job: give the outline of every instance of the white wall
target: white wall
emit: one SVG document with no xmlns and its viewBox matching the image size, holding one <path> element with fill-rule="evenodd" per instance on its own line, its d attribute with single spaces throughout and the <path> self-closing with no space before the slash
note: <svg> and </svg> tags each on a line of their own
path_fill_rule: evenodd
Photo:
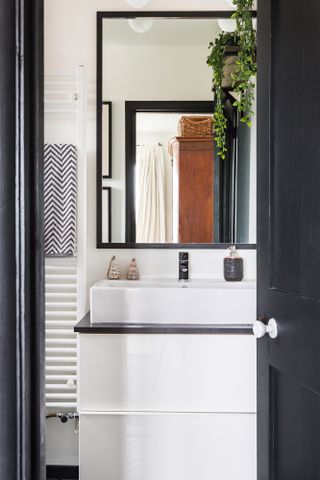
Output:
<svg viewBox="0 0 320 480">
<path fill-rule="evenodd" d="M 77 465 L 79 461 L 79 452 L 78 443 L 79 437 L 78 433 L 75 433 L 76 425 L 74 418 L 70 420 L 66 423 L 62 423 L 60 419 L 56 418 L 47 419 L 46 432 L 46 460 L 48 465 Z"/>
<path fill-rule="evenodd" d="M 105 46 L 103 60 L 104 69 L 103 76 L 103 100 L 119 101 L 123 99 L 130 100 L 212 100 L 211 81 L 211 72 L 205 61 L 208 54 L 207 43 L 203 46 L 151 46 Z"/>
<path fill-rule="evenodd" d="M 88 278 L 88 288 L 105 274 L 108 262 L 112 254 L 118 255 L 124 272 L 130 258 L 136 255 L 142 275 L 168 277 L 177 277 L 177 250 L 129 250 L 109 251 L 96 249 L 96 159 L 95 92 L 96 70 L 96 11 L 124 11 L 131 10 L 124 0 L 45 0 L 45 71 L 69 72 L 74 70 L 78 64 L 85 64 L 87 71 L 88 95 L 88 117 L 87 134 L 88 156 L 88 197 L 87 212 L 82 213 L 87 216 L 88 225 L 87 252 Z M 193 250 L 191 256 L 191 273 L 193 277 L 215 278 L 222 277 L 222 260 L 225 252 L 219 250 Z M 201 10 L 228 10 L 229 6 L 225 0 L 151 0 L 148 9 L 152 11 Z M 255 278 L 255 251 L 242 251 L 245 261 L 245 278 Z M 60 443 L 60 437 L 52 438 L 49 444 L 52 448 Z M 74 451 L 71 447 L 69 462 L 74 461 Z M 56 455 L 51 451 L 49 454 L 53 459 Z M 68 463 L 67 457 L 63 463 Z"/>
</svg>

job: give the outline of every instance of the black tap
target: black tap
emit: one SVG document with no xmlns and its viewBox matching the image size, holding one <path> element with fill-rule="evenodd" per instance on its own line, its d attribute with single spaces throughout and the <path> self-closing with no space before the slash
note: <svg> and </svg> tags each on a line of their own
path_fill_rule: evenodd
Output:
<svg viewBox="0 0 320 480">
<path fill-rule="evenodd" d="M 188 280 L 189 278 L 189 253 L 187 252 L 179 252 L 179 280 Z"/>
</svg>

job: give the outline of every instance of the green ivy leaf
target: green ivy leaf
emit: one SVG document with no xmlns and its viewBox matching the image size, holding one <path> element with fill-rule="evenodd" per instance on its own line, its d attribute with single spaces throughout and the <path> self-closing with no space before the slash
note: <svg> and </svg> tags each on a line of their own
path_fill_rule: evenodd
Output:
<svg viewBox="0 0 320 480">
<path fill-rule="evenodd" d="M 226 45 L 237 44 L 240 48 L 235 66 L 235 71 L 231 75 L 234 91 L 239 94 L 240 100 L 235 101 L 233 105 L 238 108 L 238 111 L 243 114 L 241 121 L 251 127 L 252 106 L 254 99 L 254 85 L 251 78 L 256 75 L 256 33 L 253 28 L 252 17 L 253 0 L 233 0 L 236 10 L 230 17 L 236 19 L 236 31 L 232 33 L 222 32 L 214 41 L 209 44 L 210 53 L 207 59 L 207 63 L 212 69 L 213 89 L 215 98 L 214 125 L 214 137 L 218 150 L 218 154 L 223 160 L 227 151 L 227 140 L 226 136 L 227 120 L 223 105 L 223 92 L 222 88 L 223 70 L 225 60 L 224 53 Z"/>
</svg>

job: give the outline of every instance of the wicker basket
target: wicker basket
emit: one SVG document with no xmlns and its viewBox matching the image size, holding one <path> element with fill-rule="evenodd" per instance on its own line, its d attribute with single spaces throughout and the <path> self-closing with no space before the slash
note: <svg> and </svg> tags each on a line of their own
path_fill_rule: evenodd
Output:
<svg viewBox="0 0 320 480">
<path fill-rule="evenodd" d="M 213 133 L 213 120 L 212 116 L 182 116 L 179 122 L 178 128 L 179 136 L 184 137 L 200 137 L 211 136 Z"/>
</svg>

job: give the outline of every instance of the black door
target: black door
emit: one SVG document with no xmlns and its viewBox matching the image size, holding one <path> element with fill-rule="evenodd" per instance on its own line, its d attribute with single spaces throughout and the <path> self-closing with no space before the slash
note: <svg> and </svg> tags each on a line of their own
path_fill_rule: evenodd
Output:
<svg viewBox="0 0 320 480">
<path fill-rule="evenodd" d="M 279 336 L 273 340 L 267 335 L 258 340 L 258 480 L 320 480 L 320 77 L 319 30 L 320 0 L 260 0 L 258 10 L 258 208 L 258 315 L 278 320 Z"/>
</svg>

